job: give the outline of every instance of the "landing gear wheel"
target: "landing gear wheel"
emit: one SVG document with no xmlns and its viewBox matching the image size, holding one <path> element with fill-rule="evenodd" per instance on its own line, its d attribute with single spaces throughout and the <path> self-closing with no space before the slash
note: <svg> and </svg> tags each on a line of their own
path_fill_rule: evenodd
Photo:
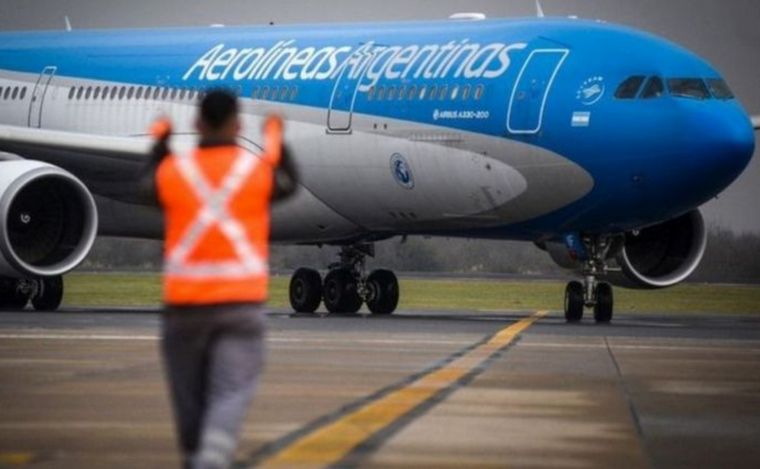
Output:
<svg viewBox="0 0 760 469">
<path fill-rule="evenodd" d="M 304 268 L 299 268 L 293 275 L 290 282 L 289 291 L 289 297 L 291 306 L 295 312 L 302 313 L 314 313 L 318 308 L 322 299 L 322 280 L 320 275 L 316 270 Z"/>
<path fill-rule="evenodd" d="M 382 315 L 388 315 L 393 313 L 398 305 L 399 295 L 399 287 L 397 278 L 393 272 L 386 270 L 376 270 L 369 275 L 366 283 L 369 294 L 367 301 L 368 308 L 373 314 Z"/>
<path fill-rule="evenodd" d="M 596 290 L 596 300 L 594 308 L 594 317 L 597 323 L 608 323 L 611 321 L 613 314 L 613 291 L 611 285 L 607 283 L 598 283 Z"/>
<path fill-rule="evenodd" d="M 0 278 L 0 309 L 9 310 L 21 310 L 25 308 L 29 300 L 29 298 L 27 294 L 19 288 L 19 280 L 8 278 Z"/>
<path fill-rule="evenodd" d="M 323 297 L 325 306 L 330 313 L 341 313 L 354 314 L 361 308 L 362 300 L 358 293 L 357 282 L 351 272 L 345 269 L 336 269 L 331 271 L 326 275 L 323 286 Z"/>
<path fill-rule="evenodd" d="M 565 312 L 565 317 L 567 322 L 578 322 L 582 320 L 585 305 L 584 296 L 584 290 L 583 286 L 580 282 L 574 281 L 567 284 L 565 295 L 565 302 L 564 306 Z"/>
<path fill-rule="evenodd" d="M 38 279 L 38 289 L 37 293 L 31 300 L 33 308 L 38 311 L 54 311 L 58 309 L 62 301 L 64 291 L 63 278 L 60 276 Z"/>
</svg>

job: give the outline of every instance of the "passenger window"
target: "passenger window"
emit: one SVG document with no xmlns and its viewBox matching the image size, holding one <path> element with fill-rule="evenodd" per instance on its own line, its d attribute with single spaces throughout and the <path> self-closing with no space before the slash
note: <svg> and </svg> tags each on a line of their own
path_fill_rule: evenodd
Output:
<svg viewBox="0 0 760 469">
<path fill-rule="evenodd" d="M 281 101 L 285 101 L 288 95 L 289 89 L 287 86 L 282 86 L 280 92 L 280 99 Z"/>
<path fill-rule="evenodd" d="M 129 87 L 127 94 L 127 99 L 131 99 L 134 97 L 135 91 L 135 87 Z"/>
<path fill-rule="evenodd" d="M 467 84 L 469 85 L 465 85 L 462 92 L 462 100 L 469 100 L 471 92 L 471 85 Z"/>
<path fill-rule="evenodd" d="M 698 78 L 677 78 L 668 80 L 668 87 L 671 95 L 678 97 L 692 98 L 701 100 L 708 99 L 711 97 L 710 93 L 704 81 Z"/>
<path fill-rule="evenodd" d="M 459 94 L 459 86 L 454 86 L 451 93 L 451 100 L 456 100 Z"/>
<path fill-rule="evenodd" d="M 615 97 L 619 99 L 633 99 L 637 96 L 640 89 L 645 79 L 645 76 L 631 76 L 622 82 L 616 91 Z"/>
<path fill-rule="evenodd" d="M 119 89 L 119 88 L 115 86 L 113 87 L 112 88 L 110 94 L 110 100 L 115 100 Z"/>
<path fill-rule="evenodd" d="M 388 89 L 387 99 L 390 100 L 394 100 L 396 97 L 396 90 L 395 86 L 390 86 Z"/>
<path fill-rule="evenodd" d="M 153 93 L 153 98 L 154 100 L 158 100 L 160 98 L 161 88 L 162 87 L 155 87 Z"/>
<path fill-rule="evenodd" d="M 18 87 L 14 87 L 12 95 L 12 99 L 14 100 L 17 99 L 19 93 L 19 89 Z"/>
<path fill-rule="evenodd" d="M 121 86 L 119 90 L 119 94 L 118 96 L 119 100 L 123 100 L 126 95 L 127 91 L 126 87 Z"/>
<path fill-rule="evenodd" d="M 91 98 L 92 92 L 92 87 L 87 87 L 85 95 L 85 99 L 88 100 Z"/>
<path fill-rule="evenodd" d="M 107 99 L 109 92 L 109 87 L 104 87 L 102 91 L 102 98 L 103 100 Z"/>
<path fill-rule="evenodd" d="M 0 88 L 0 96 L 1 98 L 3 93 L 3 89 L 1 86 Z"/>
<path fill-rule="evenodd" d="M 400 86 L 398 90 L 398 100 L 402 100 L 405 99 L 406 95 L 406 86 Z"/>
<path fill-rule="evenodd" d="M 27 90 L 27 87 L 23 87 L 21 90 L 20 99 L 23 100 L 25 98 Z"/>
<path fill-rule="evenodd" d="M 76 91 L 76 87 L 71 87 L 70 91 L 69 92 L 68 99 L 71 100 L 75 95 Z M 1 91 L 1 87 L 0 89 Z"/>
<path fill-rule="evenodd" d="M 420 88 L 419 99 L 422 100 L 424 99 L 426 95 L 427 89 L 426 85 L 422 85 Z"/>
<path fill-rule="evenodd" d="M 475 90 L 474 95 L 474 100 L 478 100 L 482 99 L 485 90 L 484 89 L 484 85 L 478 85 Z"/>
<path fill-rule="evenodd" d="M 641 95 L 641 99 L 652 99 L 661 97 L 665 93 L 664 83 L 660 77 L 655 76 L 650 78 L 647 82 Z"/>
<path fill-rule="evenodd" d="M 265 100 L 267 100 L 269 95 L 269 88 L 266 86 L 264 86 L 261 91 L 261 94 L 260 99 Z"/>
<path fill-rule="evenodd" d="M 175 100 L 177 98 L 178 94 L 178 89 L 174 88 L 171 88 L 170 96 L 172 100 Z"/>
<path fill-rule="evenodd" d="M 298 93 L 298 89 L 297 86 L 293 86 L 291 89 L 290 94 L 290 101 L 295 101 L 297 97 Z"/>
<path fill-rule="evenodd" d="M 101 91 L 100 87 L 96 87 L 94 91 L 93 98 L 94 99 L 99 99 L 100 95 L 100 91 Z"/>
<path fill-rule="evenodd" d="M 6 100 L 10 97 L 11 88 L 9 87 L 7 87 L 4 94 L 3 99 Z"/>
<path fill-rule="evenodd" d="M 135 99 L 138 100 L 142 98 L 143 88 L 144 87 L 138 87 L 136 88 Z"/>
<path fill-rule="evenodd" d="M 413 100 L 416 98 L 417 94 L 417 87 L 414 85 L 413 85 L 409 87 L 407 99 L 409 100 Z"/>
<path fill-rule="evenodd" d="M 379 100 L 383 100 L 385 95 L 385 89 L 383 86 L 379 86 L 377 90 L 377 99 Z"/>
<path fill-rule="evenodd" d="M 438 98 L 439 100 L 443 100 L 447 98 L 448 94 L 448 87 L 446 84 L 439 89 L 439 94 Z"/>
<path fill-rule="evenodd" d="M 712 94 L 716 99 L 727 100 L 735 98 L 733 93 L 727 83 L 722 79 L 707 79 L 707 84 Z"/>
<path fill-rule="evenodd" d="M 435 85 L 431 85 L 429 89 L 428 99 L 430 100 L 434 100 L 437 96 L 437 86 Z"/>
<path fill-rule="evenodd" d="M 251 96 L 253 100 L 254 100 L 258 99 L 260 91 L 260 88 L 257 86 L 253 88 Z"/>
</svg>

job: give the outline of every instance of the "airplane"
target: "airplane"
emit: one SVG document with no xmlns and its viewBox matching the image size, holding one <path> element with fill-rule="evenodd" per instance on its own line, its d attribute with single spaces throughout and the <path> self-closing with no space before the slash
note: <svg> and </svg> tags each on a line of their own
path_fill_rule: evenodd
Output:
<svg viewBox="0 0 760 469">
<path fill-rule="evenodd" d="M 315 312 L 323 302 L 328 312 L 352 314 L 365 304 L 373 314 L 386 315 L 396 311 L 400 294 L 397 276 L 389 270 L 366 271 L 375 243 L 399 236 L 415 235 L 527 241 L 545 250 L 557 263 L 576 272 L 581 280 L 566 284 L 564 314 L 568 322 L 580 321 L 588 308 L 598 323 L 610 322 L 614 311 L 612 285 L 652 290 L 684 282 L 700 263 L 706 247 L 706 231 L 699 207 L 723 191 L 745 170 L 753 154 L 759 119 L 750 119 L 718 71 L 694 53 L 657 36 L 623 26 L 574 18 L 487 19 L 482 14 L 458 14 L 447 20 L 392 23 L 190 28 L 150 30 L 84 30 L 0 33 L 0 298 L 5 308 L 58 309 L 63 293 L 62 276 L 84 261 L 97 235 L 161 239 L 162 223 L 160 209 L 140 199 L 136 182 L 152 142 L 147 130 L 156 117 L 167 116 L 174 122 L 173 150 L 186 151 L 196 142 L 193 121 L 199 99 L 211 89 L 224 88 L 240 96 L 245 129 L 240 146 L 258 152 L 263 118 L 274 112 L 285 117 L 287 141 L 301 174 L 297 195 L 273 208 L 272 242 L 340 246 L 339 257 L 323 278 L 315 268 L 299 268 L 290 280 L 289 298 L 295 312 Z"/>
</svg>

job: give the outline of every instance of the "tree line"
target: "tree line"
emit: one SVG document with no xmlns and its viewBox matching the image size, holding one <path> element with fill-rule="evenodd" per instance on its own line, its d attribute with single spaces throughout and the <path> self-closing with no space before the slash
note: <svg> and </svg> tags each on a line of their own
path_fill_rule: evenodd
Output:
<svg viewBox="0 0 760 469">
<path fill-rule="evenodd" d="M 407 239 L 396 238 L 376 244 L 376 256 L 368 261 L 368 268 L 387 268 L 400 272 L 458 273 L 471 275 L 486 274 L 509 274 L 544 277 L 566 276 L 567 272 L 556 265 L 545 252 L 527 242 L 411 237 Z M 760 233 L 737 233 L 721 227 L 711 227 L 708 231 L 708 246 L 703 262 L 691 278 L 692 281 L 712 282 L 760 283 Z M 156 271 L 161 268 L 161 242 L 118 238 L 102 238 L 97 241 L 91 253 L 80 269 L 87 270 L 141 270 Z M 273 271 L 285 272 L 304 266 L 323 269 L 336 260 L 339 248 L 332 246 L 287 246 L 273 245 L 271 251 L 270 262 Z"/>
</svg>

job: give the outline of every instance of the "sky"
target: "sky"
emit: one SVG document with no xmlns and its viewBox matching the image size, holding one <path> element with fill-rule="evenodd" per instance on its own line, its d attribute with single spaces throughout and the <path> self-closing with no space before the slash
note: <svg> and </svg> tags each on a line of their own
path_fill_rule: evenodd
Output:
<svg viewBox="0 0 760 469">
<path fill-rule="evenodd" d="M 199 26 L 219 23 L 228 25 L 301 23 L 443 19 L 456 12 L 482 12 L 491 17 L 535 16 L 535 0 L 275 0 L 267 2 L 252 0 L 0 0 L 0 30 L 64 29 L 64 16 L 68 15 L 75 29 L 186 26 Z M 681 44 L 705 58 L 722 72 L 739 99 L 750 114 L 760 115 L 760 0 L 541 0 L 546 16 L 566 16 L 570 15 L 628 25 L 660 35 Z M 746 172 L 725 192 L 704 207 L 704 212 L 709 223 L 741 231 L 760 232 L 760 148 Z"/>
</svg>

